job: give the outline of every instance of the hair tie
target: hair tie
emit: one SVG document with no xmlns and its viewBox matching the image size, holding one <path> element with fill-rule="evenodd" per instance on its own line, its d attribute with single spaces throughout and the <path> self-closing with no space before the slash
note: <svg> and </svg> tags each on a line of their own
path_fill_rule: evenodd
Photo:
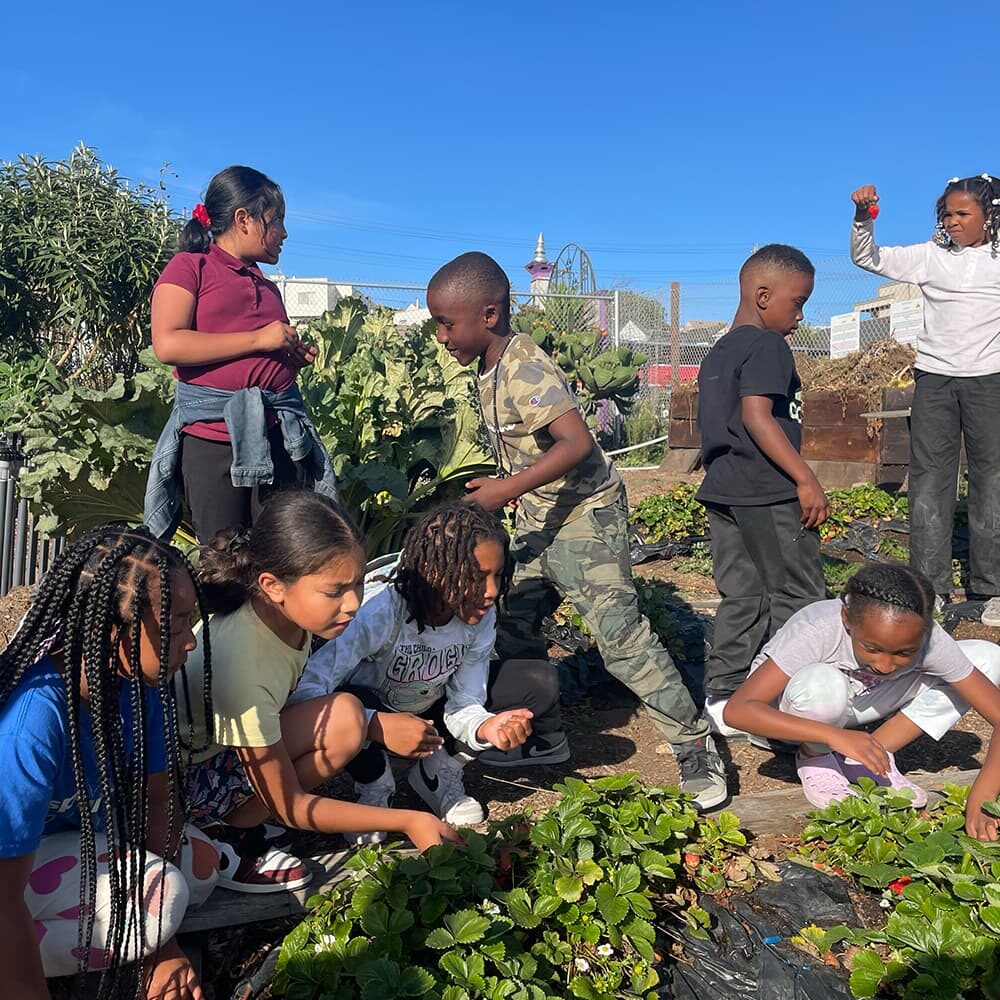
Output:
<svg viewBox="0 0 1000 1000">
<path fill-rule="evenodd" d="M 235 532 L 227 544 L 227 551 L 234 554 L 249 545 L 250 539 L 250 533 L 249 529 L 243 528 Z"/>
<path fill-rule="evenodd" d="M 990 174 L 986 173 L 981 173 L 981 178 L 991 184 L 993 179 Z"/>
<path fill-rule="evenodd" d="M 192 218 L 200 223 L 205 230 L 211 230 L 211 220 L 204 204 L 198 203 L 192 211 Z"/>
<path fill-rule="evenodd" d="M 947 182 L 949 185 L 958 183 L 961 179 L 957 176 L 954 176 L 956 177 L 953 177 Z"/>
</svg>

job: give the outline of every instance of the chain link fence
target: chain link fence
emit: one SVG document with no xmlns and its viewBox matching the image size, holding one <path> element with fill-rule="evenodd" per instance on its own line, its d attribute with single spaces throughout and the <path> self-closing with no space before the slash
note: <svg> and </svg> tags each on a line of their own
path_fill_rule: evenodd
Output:
<svg viewBox="0 0 1000 1000">
<path fill-rule="evenodd" d="M 658 289 L 621 288 L 590 293 L 516 291 L 511 294 L 514 310 L 530 305 L 542 309 L 557 330 L 564 332 L 597 327 L 604 332 L 609 346 L 625 346 L 647 358 L 640 371 L 640 386 L 631 418 L 638 426 L 625 432 L 630 440 L 639 432 L 653 438 L 668 418 L 671 387 L 696 381 L 700 365 L 715 342 L 728 328 L 739 299 L 737 274 L 727 281 L 671 282 Z M 912 342 L 919 319 L 911 309 L 921 296 L 916 286 L 887 282 L 856 267 L 847 255 L 817 256 L 815 290 L 805 309 L 805 320 L 789 342 L 793 352 L 826 357 L 852 349 L 862 349 L 894 334 Z M 343 297 L 360 296 L 369 303 L 392 309 L 397 326 L 403 329 L 418 327 L 428 319 L 424 286 L 415 284 L 332 282 L 322 279 L 287 278 L 279 275 L 275 279 L 282 291 L 291 320 L 298 323 L 320 315 Z"/>
</svg>

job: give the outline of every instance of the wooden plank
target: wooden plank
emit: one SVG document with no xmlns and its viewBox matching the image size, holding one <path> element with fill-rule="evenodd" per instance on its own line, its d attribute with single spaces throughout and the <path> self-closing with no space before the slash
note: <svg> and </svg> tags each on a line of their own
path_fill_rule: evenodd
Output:
<svg viewBox="0 0 1000 1000">
<path fill-rule="evenodd" d="M 695 386 L 679 386 L 672 390 L 670 402 L 670 418 L 695 422 L 697 414 L 698 390 Z"/>
<path fill-rule="evenodd" d="M 872 482 L 876 473 L 877 465 L 873 462 L 837 461 L 829 461 L 806 458 L 807 463 L 814 472 L 823 487 L 828 490 L 835 489 L 847 488 L 859 483 Z"/>
<path fill-rule="evenodd" d="M 865 424 L 861 415 L 864 410 L 870 409 L 870 396 L 855 391 L 846 393 L 828 390 L 816 390 L 802 393 L 803 422 L 811 426 L 841 426 L 845 424 Z"/>
<path fill-rule="evenodd" d="M 802 430 L 802 458 L 829 461 L 865 462 L 875 464 L 878 459 L 878 440 L 870 437 L 862 427 L 853 428 L 849 426 L 841 428 L 829 427 L 816 427 L 806 424 Z"/>
<path fill-rule="evenodd" d="M 670 449 L 678 448 L 689 449 L 700 449 L 701 445 L 700 432 L 696 423 L 692 421 L 671 419 L 669 423 L 668 434 L 668 444 Z"/>
<path fill-rule="evenodd" d="M 313 880 L 308 886 L 295 891 L 264 894 L 241 893 L 217 887 L 206 902 L 199 907 L 188 910 L 179 933 L 198 933 L 218 928 L 305 914 L 305 899 L 329 887 L 350 873 L 344 865 L 354 852 L 345 850 L 304 859 L 313 873 Z"/>
<path fill-rule="evenodd" d="M 733 796 L 729 803 L 711 812 L 716 813 L 723 810 L 735 813 L 739 817 L 742 827 L 756 834 L 796 834 L 804 827 L 808 813 L 815 808 L 804 797 L 800 785 L 796 783 L 784 789 Z M 971 785 L 980 772 L 976 769 L 963 771 L 956 770 L 931 773 L 910 773 L 906 776 L 916 784 L 928 790 L 938 789 L 945 784 Z"/>
<path fill-rule="evenodd" d="M 668 448 L 664 455 L 659 467 L 659 471 L 669 475 L 685 475 L 694 471 L 699 467 L 701 459 L 700 448 Z M 627 471 L 623 466 L 622 471 Z"/>
</svg>

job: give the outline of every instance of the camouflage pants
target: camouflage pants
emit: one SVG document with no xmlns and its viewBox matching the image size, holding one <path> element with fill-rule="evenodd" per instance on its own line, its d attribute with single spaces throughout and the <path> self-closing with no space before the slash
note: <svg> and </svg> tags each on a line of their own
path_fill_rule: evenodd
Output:
<svg viewBox="0 0 1000 1000">
<path fill-rule="evenodd" d="M 628 554 L 626 501 L 623 493 L 611 505 L 591 510 L 557 529 L 518 531 L 514 544 L 515 569 L 506 611 L 498 625 L 497 652 L 501 658 L 546 658 L 547 650 L 540 628 L 545 617 L 552 614 L 565 597 L 583 618 L 603 657 L 608 671 L 626 685 L 644 704 L 653 721 L 671 743 L 684 743 L 708 734 L 708 725 L 701 718 L 670 656 L 640 612 Z"/>
</svg>

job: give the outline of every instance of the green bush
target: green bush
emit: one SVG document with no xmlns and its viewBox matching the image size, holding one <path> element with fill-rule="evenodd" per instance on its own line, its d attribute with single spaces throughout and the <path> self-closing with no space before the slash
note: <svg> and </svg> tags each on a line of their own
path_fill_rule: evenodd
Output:
<svg viewBox="0 0 1000 1000">
<path fill-rule="evenodd" d="M 704 535 L 707 530 L 707 519 L 704 506 L 694 498 L 698 486 L 691 484 L 678 484 L 665 492 L 647 497 L 634 507 L 631 513 L 633 521 L 642 524 L 647 541 L 655 541 L 665 538 L 686 538 Z"/>
<path fill-rule="evenodd" d="M 0 166 L 0 325 L 6 345 L 17 344 L 22 353 L 47 357 L 59 371 L 98 385 L 109 385 L 117 373 L 129 377 L 140 369 L 139 353 L 149 342 L 149 299 L 154 283 L 175 249 L 179 227 L 161 191 L 127 182 L 112 167 L 102 163 L 94 151 L 82 145 L 61 163 L 24 155 Z"/>
</svg>

